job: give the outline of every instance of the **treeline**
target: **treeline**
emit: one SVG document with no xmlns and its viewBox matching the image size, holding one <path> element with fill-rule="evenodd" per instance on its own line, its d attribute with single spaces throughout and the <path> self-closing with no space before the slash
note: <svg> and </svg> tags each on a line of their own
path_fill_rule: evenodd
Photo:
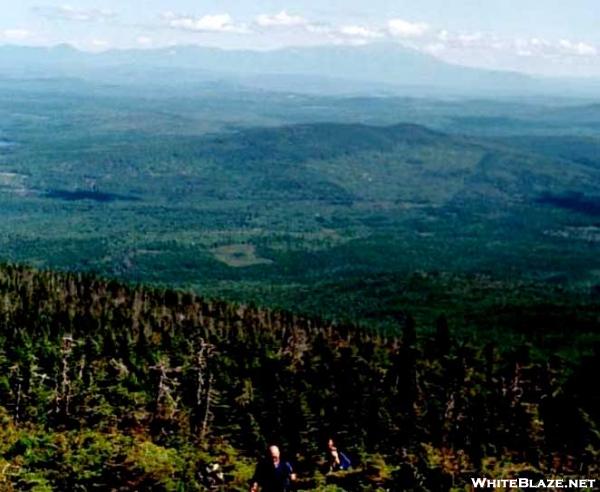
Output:
<svg viewBox="0 0 600 492">
<path fill-rule="evenodd" d="M 130 286 L 84 274 L 60 274 L 7 265 L 0 269 L 0 481 L 7 490 L 205 490 L 202 473 L 208 463 L 219 462 L 226 472 L 224 490 L 245 490 L 256 460 L 268 443 L 278 442 L 300 475 L 299 488 L 310 490 L 462 490 L 473 476 L 592 477 L 598 474 L 600 406 L 594 378 L 600 371 L 600 350 L 573 366 L 554 356 L 543 363 L 531 362 L 526 345 L 502 354 L 491 344 L 478 348 L 454 341 L 443 316 L 438 319 L 434 337 L 422 338 L 409 314 L 398 313 L 399 337 L 279 312 L 206 300 L 188 293 Z M 330 475 L 323 473 L 325 440 L 333 435 L 356 464 L 352 472 Z"/>
</svg>

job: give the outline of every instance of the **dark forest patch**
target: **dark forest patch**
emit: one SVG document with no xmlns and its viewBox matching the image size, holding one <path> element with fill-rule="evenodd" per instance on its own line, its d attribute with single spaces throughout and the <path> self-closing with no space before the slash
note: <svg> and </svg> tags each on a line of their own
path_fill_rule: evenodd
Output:
<svg viewBox="0 0 600 492">
<path fill-rule="evenodd" d="M 536 201 L 542 204 L 549 205 L 593 216 L 600 216 L 600 196 L 587 196 L 582 193 L 569 193 L 558 195 L 547 193 L 540 196 Z"/>
<path fill-rule="evenodd" d="M 90 200 L 104 203 L 118 201 L 140 201 L 140 198 L 135 196 L 89 190 L 77 190 L 73 191 L 57 189 L 47 190 L 45 194 L 46 198 L 58 199 L 68 201 L 77 201 Z"/>
</svg>

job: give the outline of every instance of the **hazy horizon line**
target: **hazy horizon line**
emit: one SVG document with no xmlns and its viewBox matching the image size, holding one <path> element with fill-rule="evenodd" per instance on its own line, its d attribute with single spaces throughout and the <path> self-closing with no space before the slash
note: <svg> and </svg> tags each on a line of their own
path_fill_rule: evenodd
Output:
<svg viewBox="0 0 600 492">
<path fill-rule="evenodd" d="M 100 49 L 87 49 L 69 42 L 60 42 L 53 44 L 30 44 L 0 43 L 0 48 L 35 49 L 52 49 L 67 47 L 76 52 L 93 56 L 111 53 L 138 52 L 156 52 L 171 48 L 193 48 L 235 53 L 273 53 L 294 50 L 314 50 L 330 48 L 362 49 L 375 46 L 390 46 L 428 58 L 445 65 L 491 72 L 520 75 L 526 77 L 550 80 L 595 81 L 600 81 L 600 75 L 564 74 L 548 74 L 522 71 L 517 69 L 500 67 L 493 68 L 477 64 L 462 63 L 450 61 L 399 42 L 391 40 L 378 40 L 360 44 L 344 43 L 325 43 L 310 45 L 294 44 L 262 48 L 258 47 L 236 47 L 216 46 L 211 44 L 189 43 L 172 43 L 159 46 L 113 47 L 108 47 Z"/>
</svg>

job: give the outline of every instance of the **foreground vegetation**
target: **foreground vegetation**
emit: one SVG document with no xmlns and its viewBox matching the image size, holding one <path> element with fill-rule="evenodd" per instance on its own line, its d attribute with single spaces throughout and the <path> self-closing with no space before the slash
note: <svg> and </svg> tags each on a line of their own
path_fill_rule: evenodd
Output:
<svg viewBox="0 0 600 492">
<path fill-rule="evenodd" d="M 181 292 L 133 287 L 83 274 L 59 274 L 6 265 L 0 271 L 0 479 L 5 490 L 129 490 L 182 491 L 205 490 L 201 476 L 207 464 L 220 463 L 226 473 L 224 490 L 245 490 L 256 460 L 267 443 L 279 442 L 299 473 L 300 490 L 462 490 L 471 476 L 506 477 L 596 476 L 600 459 L 600 407 L 592 380 L 600 368 L 599 346 L 576 362 L 550 356 L 541 362 L 532 360 L 526 345 L 500 350 L 492 343 L 482 346 L 455 340 L 443 315 L 439 317 L 431 335 L 417 336 L 414 319 L 407 313 L 397 313 L 396 320 L 402 336 L 389 336 L 351 326 L 240 305 L 209 301 Z M 357 464 L 350 473 L 327 475 L 324 468 L 324 444 L 333 435 Z"/>
</svg>

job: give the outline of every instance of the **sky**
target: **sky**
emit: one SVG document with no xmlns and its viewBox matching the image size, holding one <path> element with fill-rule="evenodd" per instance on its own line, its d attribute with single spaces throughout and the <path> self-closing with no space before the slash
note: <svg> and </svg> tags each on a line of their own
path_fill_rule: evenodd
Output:
<svg viewBox="0 0 600 492">
<path fill-rule="evenodd" d="M 43 46 L 67 43 L 83 50 L 96 51 L 111 49 L 146 49 L 182 44 L 193 44 L 233 49 L 274 49 L 290 46 L 309 46 L 331 44 L 362 44 L 378 42 L 400 43 L 452 63 L 486 68 L 518 71 L 553 76 L 600 77 L 600 0 L 298 0 L 293 2 L 282 0 L 126 0 L 80 0 L 68 2 L 52 0 L 0 0 L 0 44 L 10 44 Z"/>
</svg>

